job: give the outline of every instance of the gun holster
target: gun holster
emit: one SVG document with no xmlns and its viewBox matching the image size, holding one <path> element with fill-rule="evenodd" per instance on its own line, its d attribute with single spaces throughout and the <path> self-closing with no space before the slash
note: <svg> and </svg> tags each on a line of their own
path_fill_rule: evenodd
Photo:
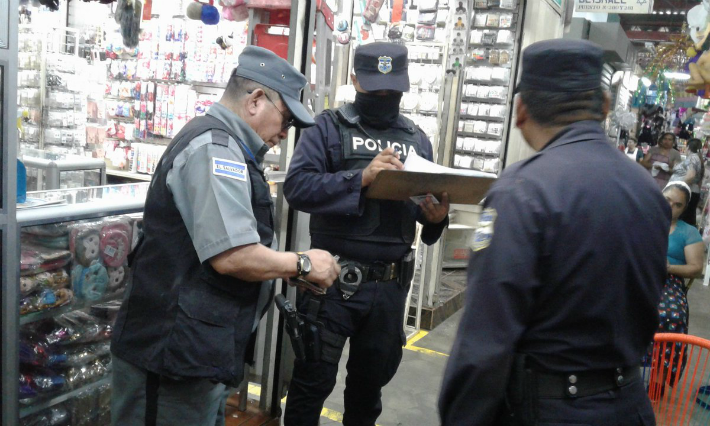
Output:
<svg viewBox="0 0 710 426">
<path fill-rule="evenodd" d="M 400 260 L 400 274 L 398 278 L 399 285 L 403 288 L 408 290 L 414 277 L 415 265 L 415 251 L 411 250 Z"/>
</svg>

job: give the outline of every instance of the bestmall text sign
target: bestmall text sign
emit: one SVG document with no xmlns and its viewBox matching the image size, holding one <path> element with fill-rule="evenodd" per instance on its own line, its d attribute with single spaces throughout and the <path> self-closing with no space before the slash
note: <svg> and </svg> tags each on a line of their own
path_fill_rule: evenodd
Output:
<svg viewBox="0 0 710 426">
<path fill-rule="evenodd" d="M 628 14 L 651 14 L 653 9 L 653 0 L 575 0 L 575 11 L 578 12 L 605 13 Z"/>
</svg>

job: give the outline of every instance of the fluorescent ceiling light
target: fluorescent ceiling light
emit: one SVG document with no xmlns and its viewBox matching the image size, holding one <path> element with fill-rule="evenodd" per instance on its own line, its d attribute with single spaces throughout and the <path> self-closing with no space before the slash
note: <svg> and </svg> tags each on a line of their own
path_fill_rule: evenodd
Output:
<svg viewBox="0 0 710 426">
<path fill-rule="evenodd" d="M 678 72 L 672 72 L 668 71 L 664 73 L 664 76 L 669 79 L 676 80 L 686 80 L 690 79 L 690 75 L 686 73 Z"/>
<path fill-rule="evenodd" d="M 666 13 L 668 15 L 670 15 L 672 12 L 670 10 L 666 10 L 665 14 Z"/>
<path fill-rule="evenodd" d="M 644 77 L 641 78 L 641 81 L 644 86 L 649 87 L 651 84 L 652 83 L 650 79 L 649 78 L 644 76 Z"/>
</svg>

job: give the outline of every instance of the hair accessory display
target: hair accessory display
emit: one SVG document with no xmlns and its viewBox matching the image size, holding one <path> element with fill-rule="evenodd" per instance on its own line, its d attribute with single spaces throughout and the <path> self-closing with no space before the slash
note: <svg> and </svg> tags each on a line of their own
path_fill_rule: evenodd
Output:
<svg viewBox="0 0 710 426">
<path fill-rule="evenodd" d="M 131 225 L 125 222 L 117 222 L 104 226 L 101 231 L 100 250 L 103 262 L 106 266 L 113 267 L 118 267 L 124 264 L 130 251 L 132 230 Z"/>
<path fill-rule="evenodd" d="M 80 300 L 99 300 L 106 292 L 109 278 L 106 268 L 96 261 L 88 267 L 84 267 L 80 265 L 75 266 L 71 273 L 73 289 L 76 297 Z"/>
<path fill-rule="evenodd" d="M 92 225 L 79 225 L 71 230 L 70 250 L 74 255 L 77 262 L 82 265 L 87 267 L 100 257 L 100 231 Z"/>
<path fill-rule="evenodd" d="M 123 287 L 126 282 L 129 275 L 127 266 L 122 265 L 117 267 L 108 267 L 107 270 L 109 278 L 108 287 L 108 292 L 114 292 L 118 290 Z"/>
<path fill-rule="evenodd" d="M 71 253 L 66 250 L 58 250 L 27 244 L 23 244 L 21 249 L 20 270 L 22 276 L 32 275 L 38 273 L 63 267 L 71 261 Z"/>
</svg>

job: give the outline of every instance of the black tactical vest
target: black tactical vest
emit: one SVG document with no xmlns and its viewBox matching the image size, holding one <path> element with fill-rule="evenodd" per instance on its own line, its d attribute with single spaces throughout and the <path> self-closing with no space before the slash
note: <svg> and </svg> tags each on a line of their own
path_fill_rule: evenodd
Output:
<svg viewBox="0 0 710 426">
<path fill-rule="evenodd" d="M 256 219 L 260 243 L 269 247 L 273 238 L 273 206 L 268 186 L 260 166 L 243 144 L 243 140 L 217 118 L 208 115 L 192 119 L 176 136 L 160 160 L 152 180 L 145 206 L 144 217 L 144 238 L 136 249 L 133 266 L 133 281 L 126 294 L 116 322 L 111 351 L 121 358 L 155 373 L 175 378 L 188 377 L 206 378 L 237 386 L 242 381 L 244 362 L 256 313 L 256 307 L 260 290 L 260 283 L 248 282 L 216 273 L 208 261 L 200 262 L 190 237 L 166 183 L 166 178 L 175 158 L 194 138 L 207 131 L 212 131 L 212 143 L 228 146 L 228 135 L 237 141 L 245 157 L 252 193 L 251 205 Z"/>
<path fill-rule="evenodd" d="M 406 207 L 403 201 L 365 199 L 365 208 L 362 216 L 351 216 L 312 214 L 310 222 L 310 233 L 315 234 L 323 234 L 363 241 L 402 244 L 411 244 L 416 230 L 415 219 Z M 406 124 L 382 130 L 372 128 L 361 122 L 352 104 L 347 104 L 335 111 L 327 110 L 339 131 L 342 150 L 342 170 L 357 170 L 366 168 L 372 160 L 383 150 L 391 146 L 400 152 L 400 159 L 403 163 L 410 152 L 421 155 L 420 139 L 416 125 L 410 120 L 402 116 L 398 118 Z"/>
</svg>

